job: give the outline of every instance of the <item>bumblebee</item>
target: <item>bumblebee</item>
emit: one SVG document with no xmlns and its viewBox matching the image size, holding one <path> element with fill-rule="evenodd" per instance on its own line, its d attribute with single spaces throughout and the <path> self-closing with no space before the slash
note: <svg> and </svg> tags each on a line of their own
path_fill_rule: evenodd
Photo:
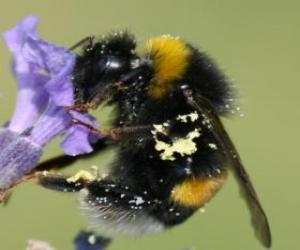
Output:
<svg viewBox="0 0 300 250">
<path fill-rule="evenodd" d="M 90 108 L 97 108 L 100 104 L 115 105 L 115 111 L 112 129 L 100 131 L 106 135 L 110 142 L 117 146 L 117 156 L 112 164 L 110 172 L 105 178 L 92 177 L 82 173 L 75 178 L 52 174 L 41 177 L 40 181 L 43 186 L 60 191 L 80 191 L 80 207 L 95 227 L 102 230 L 107 235 L 118 233 L 138 235 L 159 232 L 184 222 L 215 195 L 225 182 L 229 167 L 234 172 L 252 216 L 253 225 L 259 239 L 265 247 L 271 247 L 271 234 L 267 218 L 248 175 L 242 164 L 238 153 L 219 118 L 228 114 L 233 106 L 234 92 L 231 83 L 208 56 L 189 43 L 177 37 L 167 36 L 156 37 L 147 41 L 143 54 L 137 53 L 135 37 L 127 32 L 118 32 L 97 40 L 91 38 L 77 57 L 73 77 L 76 95 L 76 109 L 86 112 Z M 89 126 L 79 121 L 73 121 L 85 126 Z M 46 165 L 54 164 L 50 161 Z"/>
</svg>

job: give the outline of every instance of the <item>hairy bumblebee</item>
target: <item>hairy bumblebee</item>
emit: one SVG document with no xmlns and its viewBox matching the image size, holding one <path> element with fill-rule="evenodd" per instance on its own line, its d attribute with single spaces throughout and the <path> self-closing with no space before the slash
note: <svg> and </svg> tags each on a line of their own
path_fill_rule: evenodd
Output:
<svg viewBox="0 0 300 250">
<path fill-rule="evenodd" d="M 226 178 L 229 166 L 236 176 L 251 213 L 253 224 L 258 237 L 265 247 L 271 247 L 271 235 L 267 219 L 250 180 L 242 164 L 238 154 L 219 118 L 230 111 L 234 94 L 231 84 L 210 58 L 193 46 L 182 39 L 169 36 L 156 37 L 147 41 L 143 56 L 136 52 L 136 42 L 133 36 L 126 32 L 118 32 L 96 41 L 92 39 L 83 49 L 82 53 L 78 54 L 74 71 L 74 80 L 77 102 L 75 108 L 85 111 L 89 108 L 95 108 L 103 102 L 117 106 L 112 130 L 107 130 L 106 134 L 113 144 L 118 145 L 118 154 L 112 165 L 110 174 L 104 178 L 89 178 L 83 174 L 74 179 L 59 175 L 48 175 L 41 177 L 41 182 L 45 187 L 62 191 L 80 191 L 80 201 L 82 209 L 90 219 L 92 224 L 105 230 L 106 234 L 111 235 L 117 232 L 128 234 L 142 234 L 159 232 L 183 222 L 208 202 L 222 186 Z M 54 162 L 49 161 L 46 165 L 50 165 Z"/>
</svg>

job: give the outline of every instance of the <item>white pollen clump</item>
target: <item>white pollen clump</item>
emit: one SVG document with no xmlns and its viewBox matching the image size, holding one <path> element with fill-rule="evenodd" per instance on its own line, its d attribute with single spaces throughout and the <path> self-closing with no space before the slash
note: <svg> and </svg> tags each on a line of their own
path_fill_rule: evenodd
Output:
<svg viewBox="0 0 300 250">
<path fill-rule="evenodd" d="M 221 170 L 219 169 L 215 169 L 215 171 L 219 174 L 221 174 Z"/>
<path fill-rule="evenodd" d="M 186 123 L 189 121 L 186 119 L 190 118 L 191 121 L 194 122 L 197 120 L 198 120 L 199 116 L 197 112 L 194 112 L 189 114 L 183 115 L 178 115 L 176 119 L 177 120 L 181 121 L 185 123 Z"/>
<path fill-rule="evenodd" d="M 198 210 L 202 213 L 205 213 L 205 207 L 202 207 Z"/>
<path fill-rule="evenodd" d="M 145 200 L 141 197 L 135 197 L 135 199 L 133 200 L 131 200 L 127 203 L 132 204 L 133 203 L 138 206 L 139 205 L 143 204 L 144 202 L 145 204 Z"/>
<path fill-rule="evenodd" d="M 209 143 L 208 145 L 211 149 L 216 150 L 218 149 L 217 145 L 214 143 Z"/>
<path fill-rule="evenodd" d="M 189 168 L 184 168 L 185 172 L 187 175 L 191 175 L 192 173 L 191 169 Z"/>
<path fill-rule="evenodd" d="M 160 155 L 161 159 L 164 160 L 168 160 L 173 161 L 177 158 L 174 157 L 174 153 L 178 153 L 182 156 L 187 155 L 191 155 L 197 151 L 197 147 L 195 142 L 192 140 L 201 136 L 200 135 L 199 129 L 195 129 L 195 130 L 187 134 L 187 136 L 183 138 L 175 138 L 171 144 L 166 143 L 157 139 L 158 138 L 155 139 L 156 143 L 155 148 L 158 151 L 163 151 Z"/>
<path fill-rule="evenodd" d="M 74 183 L 81 179 L 88 181 L 92 181 L 96 179 L 97 177 L 97 176 L 85 170 L 80 170 L 80 171 L 75 174 L 75 175 L 68 178 L 67 181 L 69 183 Z"/>
<path fill-rule="evenodd" d="M 136 205 L 139 205 L 144 203 L 145 202 L 143 198 L 141 197 L 137 197 L 136 200 Z"/>
<path fill-rule="evenodd" d="M 175 38 L 170 34 L 164 34 L 160 37 L 167 38 Z"/>
<path fill-rule="evenodd" d="M 46 177 L 49 173 L 47 170 L 44 170 L 42 173 L 42 175 Z"/>
<path fill-rule="evenodd" d="M 160 133 L 164 133 L 165 129 L 163 125 L 159 124 L 153 124 L 153 126 L 155 130 L 150 132 L 152 132 L 152 134 Z"/>
<path fill-rule="evenodd" d="M 90 235 L 88 238 L 88 242 L 92 245 L 94 245 L 96 242 L 96 238 L 94 234 Z"/>
</svg>

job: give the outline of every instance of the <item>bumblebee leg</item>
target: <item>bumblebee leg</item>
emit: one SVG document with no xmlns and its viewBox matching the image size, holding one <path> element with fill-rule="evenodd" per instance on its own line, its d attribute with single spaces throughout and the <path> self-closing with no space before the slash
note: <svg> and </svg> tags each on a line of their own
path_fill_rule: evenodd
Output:
<svg viewBox="0 0 300 250">
<path fill-rule="evenodd" d="M 50 175 L 40 176 L 39 183 L 46 188 L 63 192 L 75 192 L 80 191 L 80 202 L 82 210 L 90 220 L 91 225 L 98 228 L 103 228 L 106 230 L 105 235 L 111 236 L 118 232 L 118 233 L 138 235 L 153 233 L 157 233 L 167 228 L 183 222 L 194 213 L 196 209 L 182 206 L 172 202 L 169 199 L 163 200 L 154 197 L 145 190 L 142 194 L 131 189 L 127 186 L 122 185 L 106 179 L 88 182 L 82 179 L 72 182 L 68 181 L 68 177 L 60 175 Z"/>
<path fill-rule="evenodd" d="M 113 203 L 121 205 L 122 207 L 130 209 L 135 205 L 140 205 L 145 203 L 150 204 L 150 198 L 145 194 L 139 194 L 135 192 L 129 190 L 128 186 L 123 186 L 114 182 L 106 180 L 106 179 L 94 181 L 88 181 L 82 178 L 72 182 L 70 176 L 60 175 L 61 174 L 45 173 L 40 173 L 36 174 L 39 184 L 48 189 L 64 192 L 74 192 L 79 191 L 84 188 L 88 191 L 89 195 L 85 198 L 90 202 L 94 202 L 99 200 L 99 198 L 103 198 L 107 200 L 108 203 Z"/>
<path fill-rule="evenodd" d="M 85 155 L 81 155 L 74 157 L 63 155 L 50 159 L 37 165 L 33 171 L 22 178 L 10 188 L 5 190 L 0 190 L 0 204 L 5 204 L 8 200 L 13 191 L 18 185 L 33 179 L 37 179 L 40 181 L 42 180 L 44 171 L 58 170 L 67 167 L 75 162 L 80 159 L 88 158 L 96 154 L 107 147 L 106 141 L 102 139 L 97 142 L 93 146 L 94 150 L 91 154 Z M 53 189 L 61 191 L 79 191 L 80 185 L 76 183 L 72 184 L 63 182 L 62 175 L 58 176 L 58 175 L 48 173 L 49 181 L 48 185 L 50 189 L 51 184 Z M 50 175 L 54 175 L 52 177 L 50 180 Z M 54 178 L 55 175 L 58 179 Z M 46 184 L 46 179 L 44 181 Z"/>
<path fill-rule="evenodd" d="M 26 182 L 33 179 L 37 179 L 39 175 L 43 174 L 40 172 L 34 172 L 29 174 L 28 174 L 24 176 L 19 180 L 11 186 L 8 188 L 4 189 L 0 189 L 0 204 L 4 204 L 5 205 L 7 204 L 12 194 L 12 193 L 16 187 L 24 182 Z"/>
<path fill-rule="evenodd" d="M 71 123 L 72 121 L 72 124 L 76 125 L 80 125 L 87 128 L 88 129 L 92 132 L 96 134 L 102 135 L 103 136 L 107 136 L 107 133 L 105 129 L 98 129 L 91 125 L 85 122 L 75 118 L 72 118 Z"/>
<path fill-rule="evenodd" d="M 38 171 L 41 172 L 43 171 L 58 170 L 65 168 L 71 165 L 77 161 L 81 159 L 89 158 L 95 155 L 96 155 L 103 150 L 107 148 L 108 144 L 106 142 L 105 138 L 98 140 L 97 142 L 92 145 L 93 149 L 93 153 L 75 156 L 61 155 L 50 159 L 43 162 L 39 164 L 35 167 L 34 172 Z"/>
<path fill-rule="evenodd" d="M 70 106 L 66 106 L 67 110 L 68 111 L 70 111 L 74 110 L 72 111 L 84 112 L 88 111 L 90 109 L 97 109 L 97 108 L 100 104 L 100 102 L 94 101 L 86 103 L 80 103 Z"/>
<path fill-rule="evenodd" d="M 73 124 L 77 124 L 83 126 L 87 128 L 92 132 L 96 134 L 107 137 L 113 140 L 119 140 L 124 137 L 129 136 L 136 135 L 147 134 L 151 135 L 151 130 L 153 127 L 152 125 L 148 125 L 129 127 L 123 127 L 107 129 L 98 129 L 89 124 L 86 123 L 78 119 L 74 118 L 72 118 L 72 122 Z"/>
<path fill-rule="evenodd" d="M 138 136 L 142 136 L 144 137 L 148 135 L 152 137 L 151 130 L 154 127 L 151 125 L 144 125 L 142 126 L 124 127 L 118 128 L 114 128 L 106 130 L 107 134 L 110 138 L 114 140 L 118 140 L 125 137 L 130 137 L 134 136 L 134 137 Z"/>
<path fill-rule="evenodd" d="M 105 235 L 113 235 L 117 232 L 121 232 L 127 234 L 140 234 L 160 232 L 164 229 L 164 224 L 149 213 L 153 206 L 156 206 L 161 203 L 150 197 L 147 193 L 141 194 L 129 189 L 128 187 L 105 179 L 89 182 L 82 179 L 72 182 L 67 176 L 49 174 L 51 175 L 41 175 L 39 179 L 39 183 L 46 188 L 63 192 L 73 192 L 80 191 L 80 202 L 82 211 L 85 213 L 90 220 L 92 226 L 105 229 L 106 233 Z"/>
<path fill-rule="evenodd" d="M 48 189 L 49 189 L 62 192 L 77 192 L 81 190 L 86 185 L 86 181 L 83 179 L 79 179 L 75 181 L 70 181 L 70 176 L 48 173 L 47 174 L 41 173 L 37 178 L 39 184 Z"/>
<path fill-rule="evenodd" d="M 55 157 L 38 164 L 34 171 L 43 171 L 54 170 L 58 170 L 68 166 L 76 162 L 79 158 L 80 157 L 74 157 L 66 155 L 61 155 L 56 157 Z"/>
</svg>

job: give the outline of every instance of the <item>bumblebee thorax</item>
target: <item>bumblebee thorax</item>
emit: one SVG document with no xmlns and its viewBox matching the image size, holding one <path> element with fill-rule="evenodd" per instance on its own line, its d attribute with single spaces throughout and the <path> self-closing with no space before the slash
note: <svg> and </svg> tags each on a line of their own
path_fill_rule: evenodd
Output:
<svg viewBox="0 0 300 250">
<path fill-rule="evenodd" d="M 161 36 L 149 40 L 146 45 L 146 49 L 152 61 L 154 73 L 154 76 L 152 80 L 151 85 L 148 92 L 151 97 L 156 98 L 162 98 L 172 90 L 176 82 L 181 79 L 186 71 L 191 53 L 190 49 L 184 41 L 177 37 L 167 36 Z"/>
</svg>

